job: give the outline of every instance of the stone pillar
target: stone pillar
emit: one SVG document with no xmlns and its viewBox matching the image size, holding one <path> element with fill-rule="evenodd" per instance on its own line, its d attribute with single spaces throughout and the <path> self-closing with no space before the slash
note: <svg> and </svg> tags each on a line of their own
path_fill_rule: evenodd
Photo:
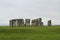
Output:
<svg viewBox="0 0 60 40">
<path fill-rule="evenodd" d="M 31 23 L 32 27 L 34 24 L 34 20 L 32 20 Z"/>
<path fill-rule="evenodd" d="M 12 22 L 14 24 L 12 24 L 15 28 L 16 24 L 16 19 L 13 19 Z"/>
<path fill-rule="evenodd" d="M 39 20 L 36 19 L 32 20 L 32 26 L 38 26 L 38 21 Z"/>
<path fill-rule="evenodd" d="M 43 26 L 42 18 L 38 18 L 38 26 Z"/>
<path fill-rule="evenodd" d="M 36 26 L 38 26 L 38 19 L 35 19 Z"/>
<path fill-rule="evenodd" d="M 48 21 L 48 26 L 52 26 L 51 20 Z"/>
<path fill-rule="evenodd" d="M 13 23 L 11 19 L 9 22 L 9 26 L 13 27 Z"/>
<path fill-rule="evenodd" d="M 31 21 L 32 26 L 34 26 L 34 20 Z"/>
<path fill-rule="evenodd" d="M 24 20 L 22 19 L 17 19 L 17 26 L 24 26 Z"/>
<path fill-rule="evenodd" d="M 43 26 L 43 22 L 41 22 L 41 26 Z"/>
<path fill-rule="evenodd" d="M 18 26 L 18 19 L 16 19 L 16 23 L 15 21 L 16 26 Z"/>
<path fill-rule="evenodd" d="M 25 26 L 30 26 L 30 19 L 25 19 Z"/>
<path fill-rule="evenodd" d="M 38 26 L 41 26 L 42 20 L 42 18 L 38 18 Z"/>
</svg>

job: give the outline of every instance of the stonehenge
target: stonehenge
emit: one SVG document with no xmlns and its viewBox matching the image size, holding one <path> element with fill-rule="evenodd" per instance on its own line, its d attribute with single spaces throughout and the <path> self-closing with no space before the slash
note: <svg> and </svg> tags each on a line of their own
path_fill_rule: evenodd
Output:
<svg viewBox="0 0 60 40">
<path fill-rule="evenodd" d="M 11 27 L 16 26 L 24 26 L 24 20 L 22 19 L 13 19 L 11 20 L 10 21 L 10 26 L 13 26 Z"/>
<path fill-rule="evenodd" d="M 25 19 L 25 26 L 30 26 L 30 19 Z"/>
<path fill-rule="evenodd" d="M 43 26 L 42 18 L 38 18 L 38 26 Z"/>
<path fill-rule="evenodd" d="M 43 23 L 41 18 L 36 19 L 32 20 L 32 25 L 35 26 L 43 26 Z"/>
<path fill-rule="evenodd" d="M 26 20 L 22 19 L 15 19 L 9 20 L 9 24 L 11 27 L 15 27 L 19 26 L 17 27 L 24 26 L 45 26 L 43 24 L 45 23 L 42 22 L 42 18 L 38 18 L 36 19 L 31 20 L 29 19 L 24 19 Z M 52 26 L 52 24 L 51 20 L 49 20 L 47 25 L 50 26 Z M 24 24 L 24 22 L 25 22 L 25 23 Z M 30 24 L 30 22 L 31 22 L 31 23 Z"/>
<path fill-rule="evenodd" d="M 37 26 L 38 25 L 38 21 L 39 20 L 36 19 L 32 20 L 31 24 L 32 22 L 32 26 Z"/>
<path fill-rule="evenodd" d="M 51 21 L 50 19 L 48 22 L 48 26 L 52 26 Z"/>
<path fill-rule="evenodd" d="M 10 27 L 11 26 L 13 26 L 13 23 L 11 19 L 9 22 Z"/>
</svg>

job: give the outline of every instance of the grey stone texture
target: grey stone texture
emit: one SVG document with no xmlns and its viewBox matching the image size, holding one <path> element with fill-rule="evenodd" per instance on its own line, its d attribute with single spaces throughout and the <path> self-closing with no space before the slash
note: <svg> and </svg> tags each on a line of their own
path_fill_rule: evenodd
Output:
<svg viewBox="0 0 60 40">
<path fill-rule="evenodd" d="M 48 22 L 48 26 L 52 26 L 52 23 L 50 19 Z"/>
<path fill-rule="evenodd" d="M 22 19 L 13 19 L 8 22 L 10 22 L 10 26 L 24 26 L 24 20 Z"/>
<path fill-rule="evenodd" d="M 42 18 L 37 18 L 39 19 L 33 19 L 32 21 L 32 25 L 35 26 L 43 26 Z"/>
<path fill-rule="evenodd" d="M 9 25 L 13 27 L 15 26 L 15 27 L 17 26 L 20 27 L 20 26 L 30 26 L 30 21 L 31 21 L 31 26 L 45 26 L 43 25 L 42 18 L 33 19 L 32 21 L 30 19 L 25 19 L 25 21 L 24 21 L 24 19 L 12 19 L 12 20 L 9 20 Z M 48 21 L 48 26 L 52 26 L 52 23 L 51 20 Z M 24 23 L 24 22 L 26 22 Z"/>
<path fill-rule="evenodd" d="M 43 26 L 43 22 L 42 21 L 40 26 Z"/>
<path fill-rule="evenodd" d="M 17 22 L 17 26 L 24 26 L 24 20 L 22 19 L 18 19 Z"/>
<path fill-rule="evenodd" d="M 9 22 L 10 27 L 11 26 L 13 26 L 13 23 L 11 19 Z"/>
<path fill-rule="evenodd" d="M 32 20 L 32 26 L 35 26 L 36 25 L 35 20 L 36 19 Z"/>
<path fill-rule="evenodd" d="M 42 26 L 43 22 L 42 23 L 42 18 L 38 18 L 38 26 Z"/>
<path fill-rule="evenodd" d="M 25 26 L 30 26 L 30 19 L 25 19 Z"/>
<path fill-rule="evenodd" d="M 32 19 L 32 26 L 38 26 L 38 19 L 34 19 L 33 21 Z"/>
</svg>

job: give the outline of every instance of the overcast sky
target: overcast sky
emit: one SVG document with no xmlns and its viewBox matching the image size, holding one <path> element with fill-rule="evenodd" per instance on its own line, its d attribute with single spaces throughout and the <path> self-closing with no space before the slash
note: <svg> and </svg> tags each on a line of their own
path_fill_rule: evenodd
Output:
<svg viewBox="0 0 60 40">
<path fill-rule="evenodd" d="M 28 18 L 32 19 L 37 18 L 42 18 L 42 20 L 44 23 L 44 25 L 48 23 L 46 22 L 51 19 L 52 20 L 52 24 L 60 24 L 60 0 L 0 0 L 0 25 L 8 25 L 10 23 L 8 21 L 11 19 L 23 18 L 24 19 Z"/>
</svg>

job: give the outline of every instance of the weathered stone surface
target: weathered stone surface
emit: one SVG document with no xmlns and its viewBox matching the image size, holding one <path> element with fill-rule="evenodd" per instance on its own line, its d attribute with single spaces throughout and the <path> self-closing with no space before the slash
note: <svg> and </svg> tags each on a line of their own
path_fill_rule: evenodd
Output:
<svg viewBox="0 0 60 40">
<path fill-rule="evenodd" d="M 16 26 L 16 20 L 11 20 L 12 22 L 12 26 Z"/>
<path fill-rule="evenodd" d="M 12 28 L 13 25 L 12 20 L 9 20 L 9 24 Z"/>
<path fill-rule="evenodd" d="M 14 19 L 10 20 L 10 26 L 24 26 L 24 20 L 22 19 Z"/>
<path fill-rule="evenodd" d="M 42 18 L 38 18 L 38 26 L 41 26 L 42 24 Z"/>
<path fill-rule="evenodd" d="M 22 19 L 17 19 L 17 26 L 24 26 L 24 20 Z"/>
<path fill-rule="evenodd" d="M 51 21 L 50 19 L 48 22 L 48 26 L 52 26 Z"/>
<path fill-rule="evenodd" d="M 43 22 L 41 22 L 41 26 L 43 26 Z"/>
<path fill-rule="evenodd" d="M 30 26 L 30 19 L 25 19 L 25 26 Z"/>
<path fill-rule="evenodd" d="M 25 19 L 25 25 L 24 23 L 24 19 L 13 19 L 9 21 L 10 24 L 9 25 L 13 27 L 13 26 L 17 27 L 15 26 L 30 26 L 30 19 Z M 32 26 L 43 26 L 42 18 L 36 18 L 38 19 L 33 19 L 31 22 Z M 48 26 L 51 26 L 51 20 L 48 21 Z"/>
<path fill-rule="evenodd" d="M 35 26 L 36 25 L 35 20 L 32 20 L 32 26 Z"/>
<path fill-rule="evenodd" d="M 36 19 L 32 20 L 32 26 L 38 26 L 38 21 L 39 20 Z"/>
</svg>

